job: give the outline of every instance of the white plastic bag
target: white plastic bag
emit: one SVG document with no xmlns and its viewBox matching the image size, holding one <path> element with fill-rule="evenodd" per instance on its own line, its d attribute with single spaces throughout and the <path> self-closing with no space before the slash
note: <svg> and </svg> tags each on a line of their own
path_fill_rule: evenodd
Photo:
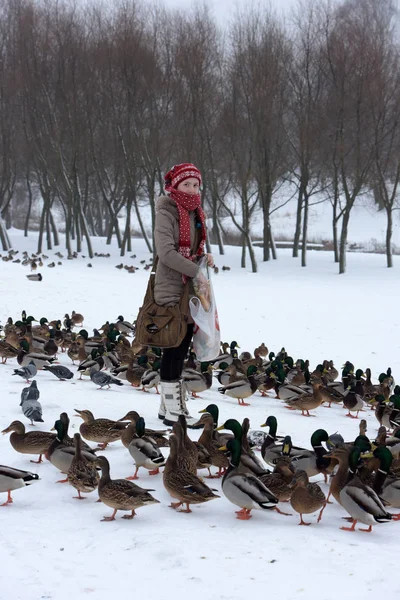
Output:
<svg viewBox="0 0 400 600">
<path fill-rule="evenodd" d="M 200 274 L 193 279 L 194 292 L 196 295 L 189 299 L 189 306 L 191 315 L 195 324 L 193 335 L 193 348 L 197 358 L 201 362 L 214 360 L 220 353 L 220 332 L 217 309 L 211 281 L 207 264 L 207 257 L 202 257 L 199 262 Z"/>
</svg>

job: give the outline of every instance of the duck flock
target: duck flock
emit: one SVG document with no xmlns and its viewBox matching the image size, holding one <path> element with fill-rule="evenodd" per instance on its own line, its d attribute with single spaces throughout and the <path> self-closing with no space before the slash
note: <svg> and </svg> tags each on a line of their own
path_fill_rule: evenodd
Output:
<svg viewBox="0 0 400 600">
<path fill-rule="evenodd" d="M 7 493 L 3 506 L 13 504 L 13 491 L 40 480 L 40 464 L 45 457 L 63 476 L 59 481 L 75 488 L 77 500 L 97 489 L 99 500 L 113 510 L 103 521 L 114 521 L 118 511 L 125 511 L 124 519 L 132 519 L 139 508 L 159 502 L 150 491 L 135 484 L 142 469 L 161 479 L 172 500 L 170 506 L 178 512 L 191 513 L 191 506 L 224 497 L 236 507 L 236 519 L 249 520 L 254 509 L 274 510 L 283 515 L 298 513 L 298 525 L 310 525 L 305 516 L 318 512 L 317 523 L 323 519 L 331 497 L 344 508 L 349 524 L 340 529 L 354 531 L 358 523 L 367 526 L 358 529 L 370 532 L 373 525 L 400 519 L 393 510 L 400 508 L 400 387 L 396 385 L 390 367 L 383 371 L 374 384 L 370 368 L 358 369 L 348 360 L 338 372 L 331 360 L 326 359 L 312 369 L 308 360 L 292 358 L 284 348 L 272 353 L 263 342 L 253 352 L 241 351 L 236 341 L 222 344 L 220 354 L 211 362 L 198 363 L 193 350 L 189 351 L 182 376 L 187 395 L 195 398 L 213 386 L 240 406 L 248 407 L 253 394 L 266 396 L 305 417 L 322 416 L 321 407 L 343 406 L 343 416 L 357 421 L 357 437 L 347 441 L 337 432 L 330 434 L 320 427 L 312 433 L 309 449 L 293 445 L 291 436 L 279 437 L 277 418 L 270 413 L 261 430 L 251 430 L 248 415 L 241 421 L 231 418 L 220 424 L 218 403 L 209 404 L 200 411 L 195 433 L 190 431 L 183 414 L 171 429 L 147 429 L 144 417 L 133 409 L 117 420 L 98 418 L 84 406 L 74 411 L 81 420 L 78 434 L 69 437 L 70 416 L 64 410 L 49 431 L 38 430 L 34 423 L 45 422 L 45 410 L 40 401 L 40 381 L 44 371 L 61 381 L 86 378 L 91 380 L 89 393 L 124 385 L 157 395 L 160 381 L 159 371 L 162 353 L 161 349 L 140 346 L 134 339 L 135 327 L 121 315 L 93 330 L 92 337 L 84 327 L 84 316 L 74 311 L 60 319 L 35 318 L 24 311 L 19 318 L 9 317 L 0 332 L 0 355 L 2 364 L 13 364 L 13 376 L 23 384 L 20 397 L 21 419 L 4 424 L 3 432 L 16 452 L 27 455 L 27 460 L 38 464 L 36 473 L 0 465 L 0 493 Z M 110 462 L 106 456 L 109 444 L 123 444 L 132 458 L 132 474 L 124 479 L 112 479 Z M 368 437 L 367 422 L 362 413 L 374 411 L 378 428 L 378 436 Z M 322 475 L 329 486 L 328 496 L 310 478 Z M 221 478 L 221 485 L 218 490 L 211 480 Z"/>
</svg>

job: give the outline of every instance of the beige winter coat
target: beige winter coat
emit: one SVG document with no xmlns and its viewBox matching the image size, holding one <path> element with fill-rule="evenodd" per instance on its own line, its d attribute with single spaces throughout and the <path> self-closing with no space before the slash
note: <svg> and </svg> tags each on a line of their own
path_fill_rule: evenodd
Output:
<svg viewBox="0 0 400 600">
<path fill-rule="evenodd" d="M 154 234 L 156 251 L 159 260 L 156 272 L 154 292 L 154 299 L 157 304 L 171 306 L 177 304 L 181 297 L 183 290 L 182 274 L 192 278 L 198 273 L 198 267 L 195 263 L 184 257 L 178 252 L 179 244 L 179 215 L 175 202 L 167 196 L 161 196 L 156 202 L 155 230 Z M 191 254 L 195 254 L 199 246 L 200 240 L 200 230 L 195 227 L 195 211 L 190 211 Z"/>
</svg>

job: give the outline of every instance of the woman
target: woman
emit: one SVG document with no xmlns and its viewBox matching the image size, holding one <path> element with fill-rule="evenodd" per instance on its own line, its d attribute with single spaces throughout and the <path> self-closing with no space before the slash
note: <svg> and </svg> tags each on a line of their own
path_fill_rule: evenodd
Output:
<svg viewBox="0 0 400 600">
<path fill-rule="evenodd" d="M 186 282 L 198 275 L 203 293 L 207 293 L 207 280 L 199 271 L 196 259 L 204 254 L 206 235 L 205 217 L 201 205 L 200 185 L 202 180 L 200 171 L 190 162 L 174 166 L 165 176 L 165 186 L 166 196 L 162 196 L 157 200 L 155 226 L 155 244 L 158 261 L 155 278 L 154 295 L 155 302 L 160 305 L 174 305 L 179 303 Z M 161 402 L 158 416 L 167 425 L 173 425 L 181 414 L 185 415 L 189 427 L 199 419 L 190 417 L 186 406 L 185 395 L 181 376 L 184 362 L 193 334 L 193 322 L 189 322 L 186 335 L 179 347 L 164 349 L 160 368 L 161 386 Z M 213 255 L 207 254 L 208 265 L 213 266 Z"/>
</svg>

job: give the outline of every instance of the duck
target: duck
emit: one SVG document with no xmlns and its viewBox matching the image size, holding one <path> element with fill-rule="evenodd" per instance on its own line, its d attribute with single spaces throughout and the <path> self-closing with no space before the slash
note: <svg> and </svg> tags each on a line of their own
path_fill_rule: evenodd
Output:
<svg viewBox="0 0 400 600">
<path fill-rule="evenodd" d="M 98 442 L 99 447 L 103 450 L 111 443 L 120 440 L 122 431 L 126 428 L 126 423 L 119 422 L 104 418 L 95 419 L 93 413 L 88 410 L 81 410 L 75 409 L 79 416 L 83 419 L 84 423 L 80 425 L 80 435 L 89 441 Z"/>
<path fill-rule="evenodd" d="M 374 397 L 380 393 L 380 384 L 373 384 L 371 380 L 371 369 L 366 367 L 365 372 L 364 395 L 364 399 L 367 403 L 374 398 Z"/>
<path fill-rule="evenodd" d="M 80 434 L 76 433 L 74 436 L 74 445 L 75 453 L 67 473 L 68 482 L 77 490 L 79 496 L 74 496 L 75 499 L 85 499 L 86 497 L 81 495 L 81 493 L 91 493 L 97 488 L 100 479 L 95 465 L 93 461 L 87 459 L 82 451 L 82 442 Z"/>
<path fill-rule="evenodd" d="M 218 390 L 221 393 L 237 399 L 239 406 L 249 406 L 249 403 L 245 403 L 244 399 L 249 397 L 254 394 L 257 389 L 258 385 L 255 376 L 257 369 L 254 365 L 250 365 L 247 370 L 247 378 L 236 381 L 225 386 L 219 387 Z"/>
<path fill-rule="evenodd" d="M 218 430 L 219 410 L 218 406 L 215 404 L 209 404 L 206 408 L 199 411 L 200 414 L 208 413 L 212 416 L 214 428 L 213 433 L 213 438 L 220 447 L 226 444 L 227 441 L 234 438 L 234 435 L 229 433 L 223 433 Z"/>
<path fill-rule="evenodd" d="M 220 385 L 224 386 L 231 382 L 231 372 L 230 372 L 228 363 L 224 362 L 221 362 L 218 370 L 214 370 L 214 375 L 217 379 Z"/>
<path fill-rule="evenodd" d="M 294 470 L 290 463 L 290 460 L 284 457 L 278 459 L 276 464 L 272 473 L 266 473 L 257 477 L 272 493 L 278 500 L 280 502 L 287 502 L 290 500 L 292 492 L 290 485 L 294 477 Z M 275 505 L 275 509 L 278 513 L 287 516 L 291 516 L 287 513 L 283 512 Z"/>
<path fill-rule="evenodd" d="M 185 468 L 185 464 L 190 464 L 190 460 L 185 460 L 184 456 L 187 452 L 185 447 L 184 438 L 184 431 L 180 423 L 176 422 L 173 427 L 174 432 L 170 439 L 170 453 L 166 462 L 163 474 L 163 483 L 166 490 L 172 498 L 176 499 L 178 502 L 171 502 L 170 507 L 174 509 L 180 509 L 178 512 L 191 513 L 190 504 L 201 504 L 216 499 L 220 497 L 211 489 L 195 474 L 192 471 Z M 186 503 L 186 509 L 179 508 Z"/>
<path fill-rule="evenodd" d="M 241 458 L 238 467 L 239 471 L 245 473 L 251 473 L 258 476 L 266 473 L 266 470 L 261 462 L 250 448 L 247 441 L 247 434 L 249 427 L 249 421 L 246 417 L 241 425 L 236 419 L 229 419 L 217 429 L 228 429 L 234 434 L 234 438 L 240 442 L 241 446 Z"/>
<path fill-rule="evenodd" d="M 221 364 L 223 362 L 229 365 L 232 363 L 234 358 L 237 357 L 237 353 L 236 348 L 240 348 L 239 347 L 236 341 L 232 341 L 231 344 L 225 343 L 227 342 L 221 344 L 222 348 L 222 351 L 218 357 L 213 361 L 214 365 L 214 369 L 219 369 Z M 228 352 L 228 348 L 230 348 L 230 352 Z"/>
<path fill-rule="evenodd" d="M 121 434 L 121 440 L 125 447 L 128 447 L 136 432 L 136 423 L 140 416 L 136 411 L 129 411 L 124 417 L 118 420 L 118 422 L 130 421 L 130 425 L 123 430 Z M 144 434 L 153 438 L 156 443 L 158 447 L 169 447 L 169 440 L 166 436 L 169 430 L 157 430 L 146 428 Z"/>
<path fill-rule="evenodd" d="M 122 333 L 126 335 L 134 335 L 136 329 L 134 325 L 127 321 L 126 321 L 122 315 L 119 315 L 115 324 L 115 328 L 121 333 Z"/>
<path fill-rule="evenodd" d="M 0 506 L 4 506 L 13 503 L 13 499 L 11 495 L 11 491 L 25 487 L 39 480 L 39 475 L 34 473 L 22 470 L 7 466 L 0 465 L 0 493 L 7 492 L 7 500 L 2 504 Z"/>
<path fill-rule="evenodd" d="M 295 475 L 290 485 L 292 491 L 290 501 L 290 503 L 294 511 L 300 515 L 300 520 L 299 525 L 311 526 L 311 523 L 303 521 L 303 514 L 311 514 L 316 512 L 326 505 L 326 497 L 317 483 L 310 483 L 307 473 L 300 469 Z"/>
<path fill-rule="evenodd" d="M 383 426 L 388 429 L 392 428 L 390 420 L 393 409 L 391 405 L 387 404 L 385 398 L 383 394 L 377 394 L 373 399 L 375 402 L 375 416 L 381 426 Z"/>
<path fill-rule="evenodd" d="M 379 470 L 375 477 L 373 488 L 378 496 L 392 507 L 398 509 L 400 508 L 400 479 L 391 470 L 391 466 L 393 461 L 393 457 L 389 449 L 384 447 L 379 447 L 374 450 L 373 454 L 379 461 Z M 400 514 L 392 514 L 392 520 L 396 521 L 400 520 Z"/>
<path fill-rule="evenodd" d="M 84 320 L 84 316 L 80 313 L 77 313 L 73 310 L 71 314 L 70 320 L 71 320 L 73 328 L 74 327 L 81 326 L 82 328 Z"/>
<path fill-rule="evenodd" d="M 140 387 L 142 378 L 146 371 L 149 369 L 148 358 L 146 355 L 143 355 L 138 357 L 137 361 L 132 363 L 129 365 L 125 375 L 127 381 L 134 387 Z"/>
<path fill-rule="evenodd" d="M 343 403 L 344 407 L 348 410 L 346 417 L 354 418 L 358 418 L 358 414 L 362 410 L 364 405 L 363 394 L 363 385 L 361 381 L 362 374 L 362 370 L 358 369 L 356 373 L 356 379 L 350 381 L 347 392 L 343 399 Z M 355 416 L 350 413 L 355 412 L 357 413 Z"/>
<path fill-rule="evenodd" d="M 214 432 L 214 420 L 212 415 L 208 412 L 204 412 L 196 425 L 203 428 L 203 430 L 198 441 L 206 450 L 209 454 L 211 465 L 218 468 L 218 472 L 212 476 L 210 469 L 209 472 L 209 478 L 217 478 L 222 477 L 229 464 L 227 457 L 218 449 L 223 445 L 219 439 L 215 439 Z"/>
<path fill-rule="evenodd" d="M 302 454 L 298 454 L 291 458 L 291 463 L 296 473 L 299 471 L 305 471 L 309 478 L 314 476 L 320 473 L 324 474 L 325 482 L 327 481 L 327 474 L 331 472 L 331 460 L 325 456 L 327 451 L 323 446 L 322 443 L 328 441 L 329 436 L 325 429 L 319 429 L 314 431 L 311 437 L 311 444 L 313 448 L 313 451 L 307 451 Z M 290 456 L 290 443 L 288 443 L 289 449 L 288 453 Z M 285 446 L 282 453 L 285 457 Z"/>
<path fill-rule="evenodd" d="M 54 433 L 41 431 L 25 432 L 25 427 L 23 423 L 17 420 L 11 423 L 7 428 L 2 431 L 3 435 L 11 432 L 10 441 L 13 448 L 18 452 L 24 454 L 28 454 L 39 455 L 39 459 L 36 461 L 31 460 L 32 463 L 38 464 L 42 462 L 42 457 L 47 451 L 49 447 L 56 437 Z"/>
<path fill-rule="evenodd" d="M 141 379 L 140 383 L 142 387 L 142 391 L 147 392 L 154 387 L 156 389 L 156 393 L 159 394 L 158 386 L 160 383 L 160 375 L 159 371 L 161 364 L 161 360 L 156 360 L 151 368 L 146 370 Z"/>
<path fill-rule="evenodd" d="M 253 509 L 274 509 L 278 503 L 278 498 L 254 475 L 250 473 L 244 473 L 239 470 L 239 466 L 241 462 L 242 447 L 238 439 L 228 440 L 226 446 L 220 448 L 221 451 L 228 451 L 230 455 L 229 465 L 223 477 L 221 486 L 223 494 L 233 504 L 241 508 L 236 513 L 236 518 L 242 520 L 248 520 L 253 516 L 250 514 Z"/>
<path fill-rule="evenodd" d="M 194 369 L 185 368 L 182 372 L 183 385 L 193 398 L 201 398 L 198 394 L 210 388 L 212 384 L 212 374 L 213 366 L 207 362 L 202 362 L 200 366 L 200 372 Z"/>
<path fill-rule="evenodd" d="M 19 350 L 15 348 L 15 347 L 4 340 L 0 340 L 0 356 L 2 360 L 1 361 L 2 364 L 6 364 L 6 363 L 8 359 L 16 358 L 19 354 Z"/>
<path fill-rule="evenodd" d="M 45 454 L 47 459 L 60 471 L 64 474 L 67 474 L 75 455 L 76 447 L 67 446 L 63 443 L 65 432 L 64 424 L 58 419 L 53 426 L 56 431 L 56 436 L 48 448 Z M 80 448 L 81 455 L 88 461 L 95 461 L 97 457 L 92 452 L 88 452 Z M 64 483 L 68 482 L 68 476 L 66 478 L 57 482 L 58 483 Z"/>
<path fill-rule="evenodd" d="M 353 521 L 351 527 L 340 527 L 345 531 L 355 531 L 355 527 L 358 521 L 368 526 L 367 529 L 359 529 L 360 531 L 371 532 L 372 526 L 378 523 L 388 522 L 392 519 L 392 515 L 387 512 L 381 500 L 373 489 L 362 482 L 356 473 L 361 452 L 359 446 L 354 446 L 350 451 L 348 457 L 348 474 L 347 481 L 340 492 L 340 502 L 342 506 L 349 514 Z"/>
<path fill-rule="evenodd" d="M 31 351 L 29 351 L 29 344 L 25 339 L 20 342 L 20 349 L 17 356 L 17 361 L 20 366 L 24 366 L 28 365 L 32 360 L 39 371 L 44 365 L 48 366 L 54 362 L 55 358 L 43 353 Z"/>
<path fill-rule="evenodd" d="M 303 416 L 311 417 L 309 411 L 319 407 L 324 401 L 321 391 L 322 381 L 312 383 L 313 390 L 312 394 L 308 393 L 305 393 L 293 399 L 286 399 L 285 402 L 288 406 L 285 407 L 291 410 L 301 410 L 302 417 Z"/>
<path fill-rule="evenodd" d="M 100 468 L 102 473 L 98 486 L 98 492 L 100 501 L 115 510 L 111 516 L 106 516 L 100 521 L 113 521 L 118 510 L 123 511 L 130 511 L 131 515 L 124 515 L 122 519 L 133 519 L 136 515 L 136 510 L 142 507 L 160 503 L 149 493 L 154 490 L 140 488 L 134 483 L 125 479 L 120 479 L 112 480 L 110 476 L 110 464 L 106 457 L 100 455 L 96 460 L 96 466 Z"/>
<path fill-rule="evenodd" d="M 159 468 L 165 465 L 165 459 L 158 446 L 155 440 L 149 436 L 145 434 L 145 421 L 143 417 L 139 417 L 135 424 L 136 428 L 136 432 L 128 447 L 129 452 L 135 462 L 136 469 L 134 475 L 125 479 L 134 480 L 139 479 L 138 472 L 141 466 L 142 467 L 148 470 L 150 475 L 155 475 L 159 473 Z"/>
<path fill-rule="evenodd" d="M 260 427 L 269 427 L 269 432 L 265 437 L 261 449 L 261 454 L 265 462 L 269 465 L 274 466 L 276 463 L 277 459 L 281 457 L 284 445 L 289 443 L 288 436 L 277 436 L 277 428 L 278 426 L 276 417 L 272 415 L 269 415 L 264 423 Z M 287 447 L 286 452 L 286 456 L 288 456 L 287 452 L 289 449 L 289 458 L 301 454 L 307 451 L 305 448 L 298 447 L 291 444 L 291 437 L 290 440 L 290 446 Z"/>
</svg>

